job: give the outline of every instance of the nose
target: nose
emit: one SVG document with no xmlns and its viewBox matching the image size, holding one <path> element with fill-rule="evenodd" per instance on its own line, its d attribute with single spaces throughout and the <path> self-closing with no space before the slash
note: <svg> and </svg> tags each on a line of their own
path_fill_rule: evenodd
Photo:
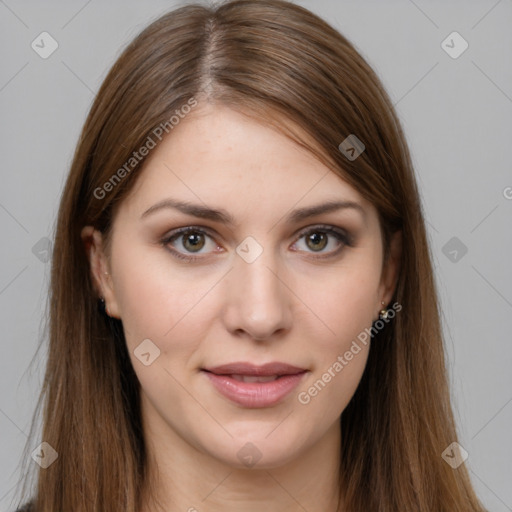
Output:
<svg viewBox="0 0 512 512">
<path fill-rule="evenodd" d="M 223 318 L 226 328 L 234 335 L 261 341 L 271 339 L 288 331 L 292 324 L 292 302 L 293 294 L 278 271 L 280 267 L 271 251 L 265 251 L 254 261 L 249 263 L 235 254 L 234 266 L 227 276 L 224 285 L 226 289 L 226 301 Z"/>
</svg>

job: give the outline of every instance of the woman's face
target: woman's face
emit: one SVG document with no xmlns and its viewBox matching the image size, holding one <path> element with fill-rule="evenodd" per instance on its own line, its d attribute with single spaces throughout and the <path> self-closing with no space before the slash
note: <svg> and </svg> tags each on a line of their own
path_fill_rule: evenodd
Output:
<svg viewBox="0 0 512 512">
<path fill-rule="evenodd" d="M 122 320 L 132 363 L 141 385 L 143 419 L 146 432 L 170 447 L 180 446 L 234 466 L 276 467 L 290 461 L 329 437 L 338 435 L 339 417 L 357 388 L 367 360 L 369 344 L 361 341 L 384 303 L 391 299 L 394 277 L 393 261 L 382 270 L 382 241 L 376 209 L 343 180 L 285 136 L 225 107 L 208 105 L 195 110 L 152 150 L 137 184 L 115 213 L 109 259 L 95 250 L 96 269 L 106 264 L 110 275 L 96 274 L 110 314 Z M 322 210 L 324 205 L 340 202 L 339 207 Z"/>
</svg>

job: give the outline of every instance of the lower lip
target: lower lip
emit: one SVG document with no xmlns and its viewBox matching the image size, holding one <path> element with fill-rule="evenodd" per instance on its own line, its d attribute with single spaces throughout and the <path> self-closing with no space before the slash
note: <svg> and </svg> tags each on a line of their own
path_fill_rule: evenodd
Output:
<svg viewBox="0 0 512 512">
<path fill-rule="evenodd" d="M 203 371 L 207 376 L 215 387 L 221 394 L 239 405 L 250 408 L 260 408 L 273 406 L 282 400 L 296 388 L 306 372 L 290 375 L 285 375 L 273 381 L 267 382 L 254 382 L 252 383 L 239 381 L 227 375 L 218 375 L 207 371 Z"/>
</svg>

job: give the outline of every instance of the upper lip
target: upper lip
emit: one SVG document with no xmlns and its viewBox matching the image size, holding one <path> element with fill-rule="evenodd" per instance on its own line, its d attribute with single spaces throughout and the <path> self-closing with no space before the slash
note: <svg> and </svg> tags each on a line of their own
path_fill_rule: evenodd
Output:
<svg viewBox="0 0 512 512">
<path fill-rule="evenodd" d="M 305 369 L 281 362 L 271 362 L 259 366 L 246 362 L 235 362 L 202 369 L 209 372 L 220 375 L 233 375 L 262 376 L 285 375 L 291 375 L 305 372 Z"/>
</svg>

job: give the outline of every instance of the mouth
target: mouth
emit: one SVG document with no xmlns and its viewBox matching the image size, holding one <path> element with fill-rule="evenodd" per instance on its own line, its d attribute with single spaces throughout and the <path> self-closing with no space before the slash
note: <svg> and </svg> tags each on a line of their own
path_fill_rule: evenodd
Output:
<svg viewBox="0 0 512 512">
<path fill-rule="evenodd" d="M 258 376 L 250 375 L 243 375 L 233 374 L 228 376 L 232 377 L 231 378 L 241 382 L 270 382 L 282 377 L 281 375 Z"/>
<path fill-rule="evenodd" d="M 258 366 L 248 363 L 231 363 L 224 365 L 202 369 L 202 373 L 206 375 L 213 386 L 221 395 L 238 405 L 248 408 L 261 408 L 273 406 L 279 403 L 296 388 L 306 373 L 306 369 L 278 362 Z"/>
</svg>

